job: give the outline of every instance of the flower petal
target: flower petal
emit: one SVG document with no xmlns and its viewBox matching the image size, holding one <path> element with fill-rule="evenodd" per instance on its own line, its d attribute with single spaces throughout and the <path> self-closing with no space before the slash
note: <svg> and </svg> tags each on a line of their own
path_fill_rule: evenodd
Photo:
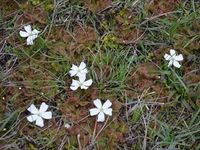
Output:
<svg viewBox="0 0 200 150">
<path fill-rule="evenodd" d="M 171 56 L 169 54 L 165 54 L 164 56 L 165 60 L 170 60 Z"/>
<path fill-rule="evenodd" d="M 71 125 L 68 123 L 63 126 L 66 128 L 71 128 Z"/>
<path fill-rule="evenodd" d="M 173 64 L 173 61 L 171 59 L 168 64 L 168 68 L 169 67 Z"/>
<path fill-rule="evenodd" d="M 88 87 L 91 86 L 93 81 L 92 80 L 92 79 L 88 80 L 83 83 L 83 85 Z"/>
<path fill-rule="evenodd" d="M 80 86 L 80 82 L 78 80 L 74 80 L 73 78 L 72 82 L 72 86 Z"/>
<path fill-rule="evenodd" d="M 48 111 L 49 112 L 45 112 L 41 114 L 41 117 L 45 119 L 52 119 L 52 112 Z"/>
<path fill-rule="evenodd" d="M 175 58 L 175 60 L 180 61 L 184 60 L 183 59 L 183 55 L 181 54 L 177 55 Z"/>
<path fill-rule="evenodd" d="M 32 34 L 36 34 L 36 35 L 40 33 L 41 32 L 35 29 L 32 31 Z"/>
<path fill-rule="evenodd" d="M 78 71 L 80 72 L 77 72 L 76 76 L 80 77 L 79 78 L 79 80 L 82 75 L 83 77 L 84 75 L 86 80 L 86 77 L 86 73 L 82 71 Z M 82 82 L 86 81 L 82 79 L 85 79 L 82 77 L 81 81 L 82 80 L 84 81 Z"/>
<path fill-rule="evenodd" d="M 24 31 L 20 31 L 19 33 L 21 37 L 28 37 L 30 35 L 28 33 Z"/>
<path fill-rule="evenodd" d="M 78 89 L 78 87 L 72 86 L 70 86 L 70 89 L 74 91 Z"/>
<path fill-rule="evenodd" d="M 97 123 L 98 122 L 104 122 L 105 120 L 105 114 L 102 112 L 101 111 L 98 115 Z"/>
<path fill-rule="evenodd" d="M 30 122 L 34 122 L 36 119 L 37 121 L 38 115 L 31 115 L 27 117 L 27 120 Z"/>
<path fill-rule="evenodd" d="M 71 70 L 73 70 L 77 71 L 78 69 L 78 67 L 76 65 L 72 64 Z"/>
<path fill-rule="evenodd" d="M 107 100 L 103 105 L 103 109 L 107 109 L 107 108 L 111 107 L 112 104 L 110 100 Z"/>
<path fill-rule="evenodd" d="M 79 83 L 80 82 L 76 80 L 72 80 L 72 85 L 71 83 L 70 89 L 72 89 L 74 91 L 78 89 L 80 85 Z"/>
<path fill-rule="evenodd" d="M 27 109 L 30 113 L 35 114 L 37 114 L 39 112 L 37 108 L 36 108 L 34 104 L 30 104 L 32 105 Z"/>
<path fill-rule="evenodd" d="M 81 87 L 81 89 L 85 89 L 85 90 L 89 88 L 90 87 L 84 86 L 86 85 L 81 85 L 80 89 Z"/>
<path fill-rule="evenodd" d="M 69 73 L 71 77 L 76 75 L 77 73 L 78 72 L 74 70 L 70 70 Z"/>
<path fill-rule="evenodd" d="M 29 36 L 27 39 L 27 45 L 33 45 L 33 36 Z"/>
<path fill-rule="evenodd" d="M 175 67 L 180 68 L 181 66 L 178 61 L 174 61 L 173 64 Z"/>
<path fill-rule="evenodd" d="M 86 67 L 85 69 L 81 70 L 82 75 L 83 74 L 87 74 L 88 72 Z"/>
<path fill-rule="evenodd" d="M 176 51 L 174 49 L 170 49 L 170 55 L 172 56 L 176 54 Z"/>
<path fill-rule="evenodd" d="M 93 108 L 89 110 L 90 112 L 90 116 L 92 116 L 97 115 L 100 111 L 100 110 L 96 108 Z"/>
<path fill-rule="evenodd" d="M 112 116 L 112 108 L 106 108 L 108 109 L 104 109 L 103 112 L 107 115 Z"/>
<path fill-rule="evenodd" d="M 100 99 L 97 99 L 93 101 L 94 105 L 98 108 L 101 109 L 102 108 L 102 104 Z"/>
<path fill-rule="evenodd" d="M 30 25 L 26 25 L 28 26 L 24 26 L 25 31 L 29 34 L 31 34 L 32 30 Z"/>
<path fill-rule="evenodd" d="M 32 37 L 33 41 L 34 40 L 39 36 L 37 34 L 33 34 Z"/>
<path fill-rule="evenodd" d="M 43 102 L 40 107 L 39 112 L 42 113 L 46 111 L 47 111 L 48 107 L 48 105 L 47 104 Z"/>
<path fill-rule="evenodd" d="M 79 77 L 79 81 L 82 83 L 84 83 L 86 79 L 86 75 L 85 74 L 81 74 Z"/>
<path fill-rule="evenodd" d="M 43 127 L 44 126 L 44 122 L 42 118 L 43 117 L 38 116 L 37 120 L 36 121 L 36 125 L 40 127 Z"/>
<path fill-rule="evenodd" d="M 79 67 L 80 70 L 82 70 L 86 68 L 86 64 L 83 62 L 82 61 Z"/>
</svg>

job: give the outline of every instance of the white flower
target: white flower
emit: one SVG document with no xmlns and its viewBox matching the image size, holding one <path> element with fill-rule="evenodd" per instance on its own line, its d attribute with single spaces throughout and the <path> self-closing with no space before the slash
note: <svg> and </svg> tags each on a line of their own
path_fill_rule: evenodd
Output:
<svg viewBox="0 0 200 150">
<path fill-rule="evenodd" d="M 78 89 L 80 87 L 82 89 L 88 89 L 89 87 L 90 86 L 91 86 L 93 81 L 92 80 L 92 79 L 85 81 L 86 80 L 86 76 L 84 74 L 83 76 L 79 76 L 79 80 L 74 80 L 73 78 L 72 83 L 70 87 L 70 89 L 72 89 L 74 91 Z"/>
<path fill-rule="evenodd" d="M 25 31 L 20 31 L 19 33 L 21 37 L 27 37 L 27 45 L 33 45 L 33 41 L 37 38 L 39 33 L 41 32 L 37 30 L 36 29 L 32 30 L 30 25 L 26 25 L 28 26 L 24 26 Z"/>
<path fill-rule="evenodd" d="M 110 108 L 112 104 L 110 101 L 111 100 L 107 100 L 102 106 L 101 100 L 99 99 L 94 100 L 93 102 L 96 107 L 97 108 L 93 108 L 88 111 L 90 111 L 90 115 L 93 116 L 98 114 L 97 122 L 104 122 L 105 120 L 105 114 L 109 116 L 112 116 L 112 108 Z"/>
<path fill-rule="evenodd" d="M 33 115 L 28 116 L 27 119 L 29 122 L 33 122 L 36 121 L 36 125 L 40 127 L 43 127 L 44 126 L 44 122 L 43 119 L 51 119 L 52 117 L 52 112 L 48 111 L 47 112 L 48 106 L 49 105 L 47 105 L 43 102 L 40 107 L 39 110 L 36 108 L 34 104 L 32 104 L 27 110 Z"/>
<path fill-rule="evenodd" d="M 182 67 L 181 66 L 179 62 L 180 61 L 184 60 L 183 59 L 183 55 L 182 54 L 176 55 L 176 51 L 174 49 L 170 49 L 170 56 L 169 54 L 165 54 L 164 57 L 167 61 L 169 61 L 168 67 L 173 65 L 178 68 Z"/>
<path fill-rule="evenodd" d="M 79 65 L 79 67 L 73 64 L 72 65 L 71 70 L 69 72 L 71 77 L 74 76 L 79 76 L 77 77 L 82 76 L 83 76 L 87 74 L 87 70 L 86 65 L 84 62 L 80 62 L 82 63 Z"/>
<path fill-rule="evenodd" d="M 68 129 L 71 128 L 71 125 L 68 123 L 63 126 Z"/>
</svg>

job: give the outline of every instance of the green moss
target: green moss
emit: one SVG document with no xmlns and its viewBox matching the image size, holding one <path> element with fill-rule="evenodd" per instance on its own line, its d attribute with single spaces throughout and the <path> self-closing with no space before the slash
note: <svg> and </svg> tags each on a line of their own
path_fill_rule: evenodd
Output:
<svg viewBox="0 0 200 150">
<path fill-rule="evenodd" d="M 42 0 L 27 0 L 34 6 L 36 6 L 42 4 L 42 5 L 45 10 L 45 11 L 49 12 L 53 10 L 54 8 L 53 9 L 54 4 L 53 6 L 53 1 L 49 0 L 44 0 L 46 1 Z"/>
<path fill-rule="evenodd" d="M 137 123 L 141 118 L 142 114 L 142 111 L 140 107 L 138 108 L 136 108 L 133 113 L 132 117 L 132 121 L 133 123 Z"/>
<path fill-rule="evenodd" d="M 118 49 L 119 48 L 119 44 L 117 42 L 117 38 L 114 34 L 110 33 L 111 34 L 106 34 L 103 38 L 102 43 L 103 41 L 103 46 L 108 49 Z"/>
</svg>

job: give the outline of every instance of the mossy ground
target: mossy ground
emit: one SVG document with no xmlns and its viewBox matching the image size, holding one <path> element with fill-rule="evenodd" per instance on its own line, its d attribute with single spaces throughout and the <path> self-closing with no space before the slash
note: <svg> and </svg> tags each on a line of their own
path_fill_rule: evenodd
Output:
<svg viewBox="0 0 200 150">
<path fill-rule="evenodd" d="M 131 149 L 135 150 L 146 149 L 192 149 L 196 150 L 200 149 L 200 40 L 200 2 L 193 0 L 86 0 L 59 0 L 55 1 L 49 0 L 24 0 L 20 1 L 4 0 L 0 6 L 0 117 L 0 149 L 70 149 L 97 149 L 101 150 L 122 149 Z M 72 64 L 78 64 L 82 61 L 86 61 L 89 69 L 89 76 L 95 83 L 86 91 L 79 90 L 74 92 L 70 90 L 71 78 L 68 73 Z M 42 101 L 50 105 L 50 109 L 53 113 L 53 119 L 45 122 L 45 128 L 39 128 L 27 121 L 26 117 L 29 113 L 25 110 L 33 103 L 38 106 Z M 89 117 L 88 110 L 93 107 L 92 101 L 97 98 L 104 100 L 109 99 L 113 102 L 113 116 L 108 118 L 105 123 L 95 123 L 95 117 Z M 19 31 L 28 23 L 42 32 L 41 36 L 36 40 L 33 46 L 27 46 L 24 39 L 19 36 Z M 172 47 L 185 56 L 181 69 L 169 68 L 163 57 Z M 63 127 L 68 123 L 70 128 Z"/>
</svg>

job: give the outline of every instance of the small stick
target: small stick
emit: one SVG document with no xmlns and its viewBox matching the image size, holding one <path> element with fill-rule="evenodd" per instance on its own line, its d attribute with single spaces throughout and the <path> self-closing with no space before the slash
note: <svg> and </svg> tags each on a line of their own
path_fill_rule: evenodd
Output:
<svg viewBox="0 0 200 150">
<path fill-rule="evenodd" d="M 92 141 L 96 140 L 95 139 L 95 136 L 97 124 L 97 121 L 95 121 L 94 131 L 93 132 Z"/>
<path fill-rule="evenodd" d="M 79 150 L 82 150 L 82 147 L 80 141 L 80 134 L 78 134 L 77 137 L 78 144 L 79 148 Z"/>
<path fill-rule="evenodd" d="M 105 127 L 108 121 L 109 118 L 109 116 L 103 126 L 97 134 L 95 138 L 96 139 Z"/>
</svg>

